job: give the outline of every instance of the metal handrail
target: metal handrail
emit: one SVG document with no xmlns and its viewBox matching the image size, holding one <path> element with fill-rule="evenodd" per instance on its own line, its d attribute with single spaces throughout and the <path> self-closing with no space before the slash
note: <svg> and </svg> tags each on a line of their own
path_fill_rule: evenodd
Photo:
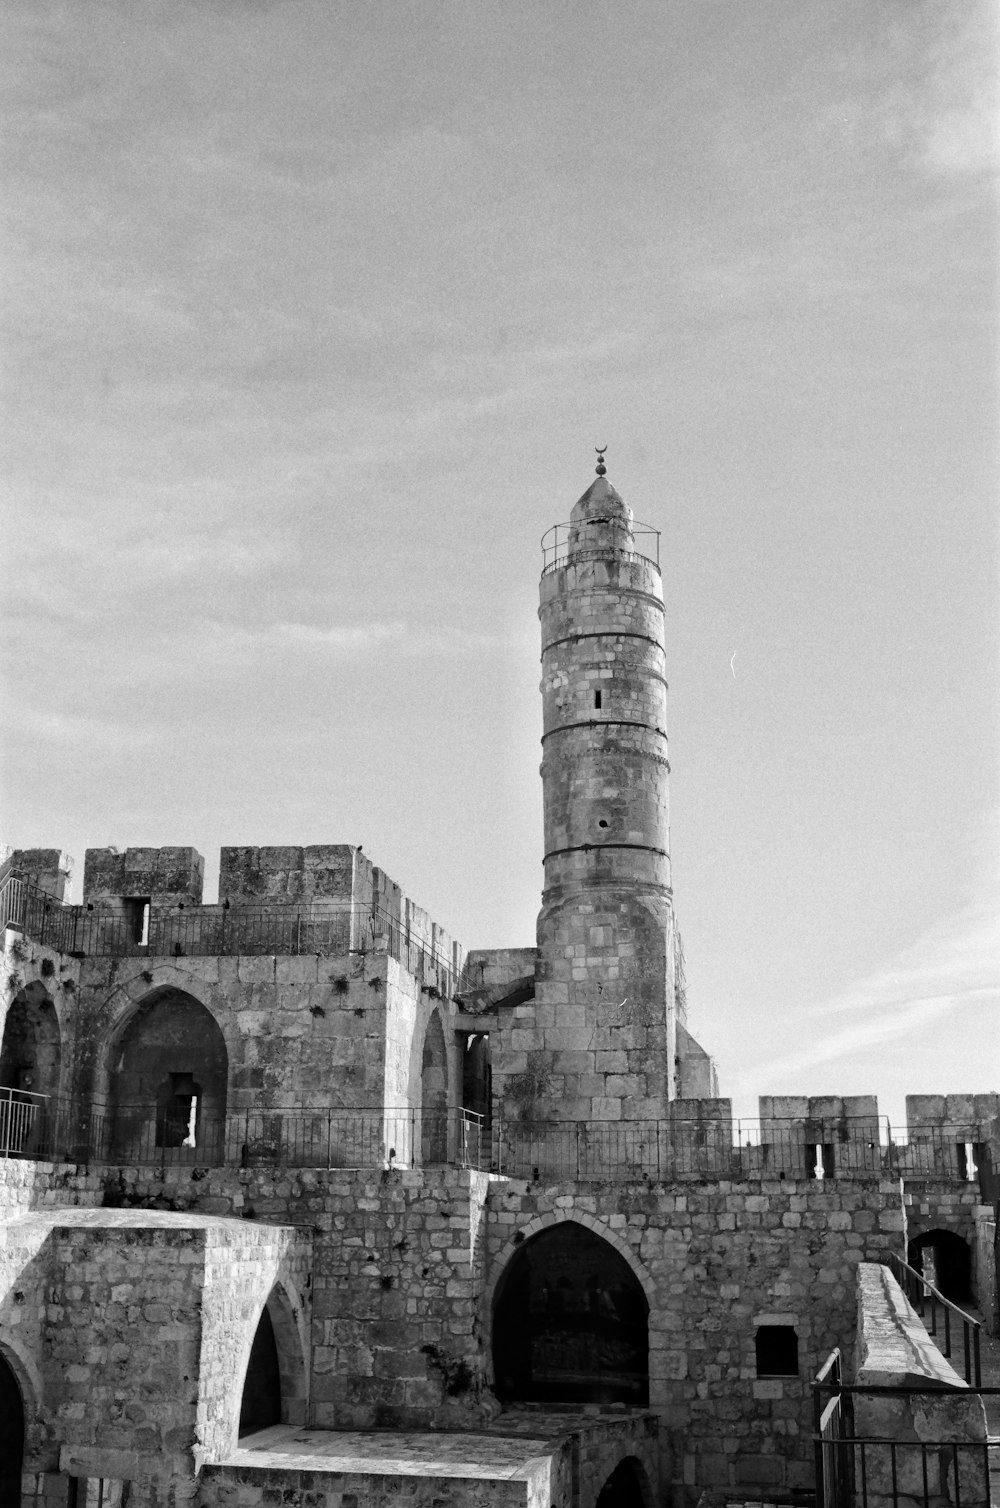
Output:
<svg viewBox="0 0 1000 1508">
<path fill-rule="evenodd" d="M 110 1166 L 264 1166 L 341 1169 L 410 1167 L 433 1162 L 481 1170 L 488 1168 L 489 1147 L 487 1122 L 482 1114 L 456 1106 L 436 1110 L 413 1107 L 255 1106 L 229 1110 L 214 1106 L 210 1095 L 188 1109 L 158 1105 L 156 1101 L 130 1102 L 94 1108 L 74 1107 L 53 1097 L 44 1108 L 13 1103 L 11 1114 L 0 1100 L 0 1156 L 50 1162 L 61 1161 Z"/>
<path fill-rule="evenodd" d="M 895 1484 L 901 1453 L 920 1451 L 924 1496 L 906 1500 L 930 1508 L 932 1496 L 927 1490 L 928 1453 L 948 1453 L 953 1482 L 958 1482 L 960 1463 L 970 1463 L 967 1470 L 981 1473 L 980 1482 L 989 1485 L 991 1456 L 998 1455 L 998 1442 L 991 1437 L 980 1441 L 923 1441 L 874 1435 L 857 1435 L 853 1403 L 855 1397 L 897 1397 L 926 1396 L 940 1401 L 941 1387 L 933 1383 L 896 1385 L 843 1383 L 840 1350 L 833 1349 L 810 1384 L 813 1398 L 813 1439 L 815 1462 L 816 1508 L 868 1508 L 872 1462 L 884 1464 L 887 1452 L 891 1478 Z M 970 1391 L 980 1396 L 1000 1397 L 1000 1387 L 985 1386 L 969 1383 Z M 885 1496 L 878 1496 L 877 1502 L 882 1505 Z"/>
<path fill-rule="evenodd" d="M 404 920 L 367 905 L 324 900 L 273 904 L 221 902 L 198 906 L 150 907 L 145 926 L 125 907 L 67 905 L 23 882 L 11 877 L 0 886 L 0 925 L 24 931 L 38 943 L 69 954 L 96 957 L 140 956 L 149 957 L 262 955 L 299 956 L 312 953 L 324 956 L 385 950 L 424 983 L 450 997 L 460 974 L 451 958 L 430 942 L 414 938 Z"/>
<path fill-rule="evenodd" d="M 742 1179 L 786 1177 L 817 1181 L 864 1177 L 930 1175 L 967 1182 L 956 1144 L 944 1129 L 908 1145 L 882 1118 L 840 1119 L 831 1123 L 798 1119 L 735 1119 L 729 1116 L 685 1118 L 678 1115 L 654 1120 L 589 1121 L 521 1120 L 497 1116 L 494 1123 L 494 1169 L 509 1176 L 595 1178 L 624 1174 L 661 1179 L 713 1176 Z"/>
<path fill-rule="evenodd" d="M 543 556 L 543 576 L 567 563 L 570 553 L 570 532 L 578 532 L 586 525 L 568 521 L 555 524 L 542 536 L 541 545 Z M 630 527 L 622 520 L 616 522 L 624 533 L 631 535 L 633 542 L 640 541 L 645 547 L 637 549 L 614 549 L 615 555 L 627 559 L 645 560 L 659 568 L 659 553 L 660 531 L 649 525 L 634 521 Z M 608 554 L 608 549 L 584 545 L 580 549 L 572 551 L 573 559 L 602 558 Z"/>
<path fill-rule="evenodd" d="M 937 1305 L 942 1307 L 944 1319 L 944 1338 L 943 1355 L 951 1360 L 951 1314 L 957 1316 L 962 1323 L 965 1382 L 977 1389 L 981 1387 L 981 1323 L 947 1298 L 919 1272 L 900 1258 L 896 1253 L 889 1253 L 887 1264 L 907 1298 L 922 1319 L 925 1299 L 930 1298 L 931 1317 L 930 1336 L 937 1337 Z"/>
</svg>

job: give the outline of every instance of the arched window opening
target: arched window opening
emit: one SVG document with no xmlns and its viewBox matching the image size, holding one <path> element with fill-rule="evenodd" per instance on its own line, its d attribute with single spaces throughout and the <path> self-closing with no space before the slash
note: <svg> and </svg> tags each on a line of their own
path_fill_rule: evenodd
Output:
<svg viewBox="0 0 1000 1508">
<path fill-rule="evenodd" d="M 972 1301 L 971 1284 L 971 1253 L 967 1242 L 955 1232 L 936 1229 L 917 1236 L 908 1243 L 907 1261 L 909 1265 L 919 1272 L 948 1300 L 959 1303 Z"/>
<path fill-rule="evenodd" d="M 239 1430 L 241 1436 L 282 1422 L 282 1398 L 278 1350 L 272 1320 L 265 1305 L 252 1345 L 242 1396 Z"/>
<path fill-rule="evenodd" d="M 615 1469 L 602 1488 L 596 1503 L 596 1508 L 645 1508 L 650 1499 L 644 1488 L 645 1474 L 639 1462 L 634 1458 L 625 1458 Z"/>
<path fill-rule="evenodd" d="M 242 1390 L 239 1429 L 241 1435 L 279 1423 L 301 1426 L 306 1420 L 308 1390 L 302 1338 L 299 1327 L 300 1313 L 282 1284 L 277 1283 L 270 1293 L 254 1334 Z"/>
<path fill-rule="evenodd" d="M 463 1061 L 463 1107 L 474 1118 L 467 1130 L 467 1135 L 475 1137 L 482 1153 L 489 1149 L 491 1142 L 492 1077 L 489 1034 L 485 1033 L 469 1034 Z M 484 1166 L 488 1164 L 488 1157 L 487 1162 L 479 1161 L 477 1165 Z"/>
<path fill-rule="evenodd" d="M 448 1160 L 448 1123 L 447 1116 L 448 1100 L 447 1057 L 444 1032 L 439 1012 L 435 1009 L 428 1020 L 424 1040 L 421 1073 L 421 1094 L 422 1160 L 424 1164 L 442 1163 Z"/>
<path fill-rule="evenodd" d="M 642 1407 L 648 1403 L 648 1305 L 642 1287 L 626 1260 L 608 1243 L 588 1229 L 568 1220 L 545 1230 L 528 1240 L 511 1260 L 493 1310 L 493 1351 L 496 1394 L 503 1401 L 566 1403 L 623 1403 Z"/>
<path fill-rule="evenodd" d="M 20 991 L 10 1003 L 0 1044 L 0 1153 L 11 1152 L 29 1155 L 43 1145 L 46 1125 L 52 1122 L 59 1085 L 61 1053 L 60 1029 L 54 1004 L 43 984 L 37 980 Z"/>
<path fill-rule="evenodd" d="M 25 1426 L 25 1414 L 21 1391 L 16 1376 L 4 1357 L 0 1353 L 0 1504 L 13 1506 L 21 1503 L 21 1480 L 23 1465 Z"/>
<path fill-rule="evenodd" d="M 213 1016 L 197 999 L 182 991 L 169 988 L 156 991 L 144 1000 L 129 1021 L 112 1053 L 109 1134 L 112 1148 L 120 1157 L 162 1156 L 170 1148 L 174 1159 L 210 1162 L 222 1156 L 227 1097 L 228 1057 L 223 1035 Z"/>
<path fill-rule="evenodd" d="M 793 1377 L 799 1375 L 798 1340 L 794 1326 L 778 1325 L 762 1325 L 757 1328 L 755 1339 L 756 1372 L 758 1377 Z"/>
</svg>

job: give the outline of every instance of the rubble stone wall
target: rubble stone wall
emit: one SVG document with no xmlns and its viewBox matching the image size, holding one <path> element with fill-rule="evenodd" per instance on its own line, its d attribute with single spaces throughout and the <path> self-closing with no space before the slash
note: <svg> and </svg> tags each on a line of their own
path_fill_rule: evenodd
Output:
<svg viewBox="0 0 1000 1508">
<path fill-rule="evenodd" d="M 324 1175 L 311 1202 L 317 1227 L 313 1297 L 313 1387 L 311 1423 L 326 1428 L 419 1427 L 472 1427 L 497 1410 L 486 1388 L 479 1301 L 483 1279 L 482 1211 L 490 1181 L 487 1174 L 442 1168 L 369 1175 Z"/>
<path fill-rule="evenodd" d="M 242 1383 L 261 1309 L 276 1283 L 297 1299 L 300 1336 L 298 1355 L 303 1401 L 307 1390 L 308 1314 L 300 1295 L 308 1293 L 310 1237 L 290 1229 L 153 1210 L 83 1208 L 45 1211 L 6 1222 L 0 1257 L 0 1326 L 6 1356 L 21 1383 L 26 1412 L 26 1473 L 31 1477 L 56 1473 L 135 1482 L 138 1503 L 156 1482 L 177 1487 L 190 1480 L 201 1461 L 226 1455 L 236 1443 Z"/>
<path fill-rule="evenodd" d="M 901 1250 L 903 1221 L 897 1181 L 872 1179 L 843 1183 L 774 1180 L 753 1184 L 534 1185 L 496 1180 L 490 1186 L 488 1220 L 488 1271 L 482 1328 L 489 1334 L 491 1303 L 504 1270 L 521 1242 L 558 1220 L 573 1219 L 600 1235 L 628 1257 L 650 1300 L 650 1406 L 664 1419 L 664 1479 L 695 1488 L 736 1486 L 787 1489 L 812 1483 L 810 1379 L 833 1346 L 851 1353 L 856 1319 L 855 1276 L 857 1265 Z M 799 1341 L 799 1376 L 785 1378 L 757 1377 L 754 1340 L 759 1325 L 792 1325 Z"/>
</svg>

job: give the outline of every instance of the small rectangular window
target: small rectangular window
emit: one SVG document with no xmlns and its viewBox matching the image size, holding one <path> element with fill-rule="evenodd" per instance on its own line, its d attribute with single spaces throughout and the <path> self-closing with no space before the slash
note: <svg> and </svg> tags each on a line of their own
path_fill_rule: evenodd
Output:
<svg viewBox="0 0 1000 1508">
<path fill-rule="evenodd" d="M 598 689 L 594 694 L 594 705 L 595 709 L 600 710 L 602 706 L 602 692 Z"/>
<path fill-rule="evenodd" d="M 797 1334 L 793 1326 L 762 1325 L 757 1328 L 755 1339 L 756 1372 L 758 1377 L 793 1377 L 799 1375 Z"/>
</svg>

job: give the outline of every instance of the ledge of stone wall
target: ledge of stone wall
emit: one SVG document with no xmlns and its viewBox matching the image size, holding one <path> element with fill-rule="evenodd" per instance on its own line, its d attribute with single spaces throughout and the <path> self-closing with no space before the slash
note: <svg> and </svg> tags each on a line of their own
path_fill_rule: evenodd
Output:
<svg viewBox="0 0 1000 1508">
<path fill-rule="evenodd" d="M 887 1267 L 879 1263 L 864 1262 L 858 1265 L 858 1317 L 857 1382 L 894 1387 L 913 1386 L 966 1390 L 967 1385 L 938 1349 Z"/>
</svg>

